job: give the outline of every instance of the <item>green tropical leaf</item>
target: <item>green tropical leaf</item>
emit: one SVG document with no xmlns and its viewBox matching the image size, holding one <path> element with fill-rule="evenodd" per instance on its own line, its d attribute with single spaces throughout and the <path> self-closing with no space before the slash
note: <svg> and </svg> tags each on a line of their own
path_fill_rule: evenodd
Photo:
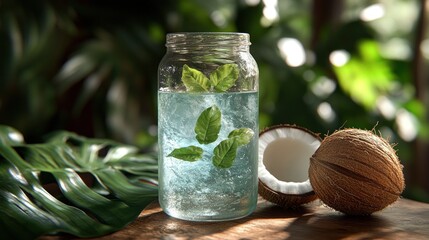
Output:
<svg viewBox="0 0 429 240">
<path fill-rule="evenodd" d="M 248 128 L 241 128 L 233 130 L 229 133 L 228 138 L 235 138 L 235 139 L 237 142 L 238 146 L 240 146 L 247 145 L 252 139 L 254 135 L 254 131 L 252 129 Z"/>
<path fill-rule="evenodd" d="M 22 134 L 20 132 L 13 128 L 8 126 L 0 125 L 0 145 L 11 145 L 18 144 L 22 143 L 24 139 L 23 138 Z"/>
<path fill-rule="evenodd" d="M 185 64 L 183 66 L 182 77 L 182 81 L 189 92 L 206 92 L 208 91 L 210 87 L 210 83 L 208 78 L 200 71 L 196 69 L 192 68 Z"/>
<path fill-rule="evenodd" d="M 134 220 L 139 214 L 157 195 L 156 160 L 146 155 L 140 155 L 137 148 L 108 140 L 87 138 L 68 132 L 59 132 L 52 135 L 46 142 L 38 144 L 26 144 L 21 141 L 4 141 L 19 132 L 7 126 L 0 126 L 0 230 L 0 239 L 33 239 L 45 234 L 66 233 L 81 237 L 94 237 L 104 235 L 119 230 Z M 141 164 L 138 169 L 131 169 Z"/>
<path fill-rule="evenodd" d="M 231 167 L 236 157 L 237 150 L 238 146 L 237 142 L 235 138 L 229 138 L 225 140 L 224 140 L 217 145 L 213 151 L 214 155 L 212 159 L 212 162 L 214 166 L 222 168 L 227 168 Z"/>
<path fill-rule="evenodd" d="M 214 142 L 218 137 L 220 131 L 221 125 L 221 112 L 218 107 L 214 105 L 214 106 L 208 108 L 203 111 L 200 115 L 197 121 L 195 128 L 196 138 L 200 144 L 208 144 Z"/>
<path fill-rule="evenodd" d="M 231 88 L 234 85 L 238 78 L 239 73 L 239 69 L 237 64 L 224 64 L 218 68 L 210 74 L 210 82 L 211 84 L 217 92 L 224 92 Z"/>
<path fill-rule="evenodd" d="M 203 149 L 199 147 L 193 146 L 189 146 L 187 147 L 186 147 L 175 149 L 167 156 L 171 157 L 175 157 L 175 158 L 187 161 L 193 162 L 198 160 L 202 158 L 203 153 Z"/>
</svg>

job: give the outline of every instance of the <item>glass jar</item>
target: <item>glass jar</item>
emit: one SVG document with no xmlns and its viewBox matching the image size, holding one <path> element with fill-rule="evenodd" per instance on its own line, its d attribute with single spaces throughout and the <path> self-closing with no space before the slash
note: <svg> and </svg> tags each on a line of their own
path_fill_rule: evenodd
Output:
<svg viewBox="0 0 429 240">
<path fill-rule="evenodd" d="M 159 153 L 159 202 L 165 213 L 176 218 L 194 221 L 220 221 L 240 218 L 249 215 L 256 207 L 258 193 L 257 189 L 258 127 L 258 80 L 259 74 L 257 65 L 249 50 L 250 43 L 248 33 L 214 33 L 198 32 L 196 33 L 177 33 L 167 34 L 166 43 L 167 51 L 159 65 L 158 74 L 158 131 Z"/>
</svg>

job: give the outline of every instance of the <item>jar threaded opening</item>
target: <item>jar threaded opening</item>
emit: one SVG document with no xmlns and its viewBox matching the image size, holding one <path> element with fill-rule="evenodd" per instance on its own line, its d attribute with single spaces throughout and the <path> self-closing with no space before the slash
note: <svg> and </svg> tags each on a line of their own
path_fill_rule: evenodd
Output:
<svg viewBox="0 0 429 240">
<path fill-rule="evenodd" d="M 249 34 L 245 33 L 227 32 L 183 32 L 181 33 L 170 33 L 166 35 L 166 47 L 171 49 L 178 48 L 201 47 L 206 47 L 210 48 L 215 47 L 217 48 L 222 47 L 241 47 L 246 50 L 251 44 L 249 40 Z"/>
</svg>

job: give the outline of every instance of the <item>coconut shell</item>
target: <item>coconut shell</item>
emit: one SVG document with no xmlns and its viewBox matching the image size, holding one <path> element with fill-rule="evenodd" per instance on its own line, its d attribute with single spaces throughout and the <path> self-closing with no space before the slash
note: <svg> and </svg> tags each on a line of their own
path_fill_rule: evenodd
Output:
<svg viewBox="0 0 429 240">
<path fill-rule="evenodd" d="M 355 215 L 368 215 L 383 209 L 397 200 L 404 189 L 404 178 L 401 165 L 395 151 L 389 143 L 384 139 L 368 131 L 356 129 L 345 129 L 336 132 L 323 140 L 320 146 L 311 158 L 310 162 L 309 175 L 310 182 L 316 194 L 320 200 L 330 207 L 346 214 Z"/>
<path fill-rule="evenodd" d="M 258 191 L 261 196 L 262 197 L 267 200 L 278 205 L 286 208 L 290 208 L 299 207 L 300 205 L 308 203 L 313 201 L 317 199 L 317 197 L 314 191 L 309 192 L 302 194 L 295 194 L 297 195 L 290 194 L 286 194 L 272 190 L 267 186 L 260 180 L 259 179 L 258 186 Z"/>
<path fill-rule="evenodd" d="M 314 191 L 304 192 L 300 194 L 291 194 L 279 192 L 272 189 L 268 186 L 259 178 L 258 188 L 258 192 L 260 196 L 269 201 L 283 207 L 287 208 L 291 208 L 298 207 L 303 204 L 311 202 L 317 199 L 317 197 Z M 265 134 L 271 131 L 277 131 L 281 129 L 294 129 L 298 131 L 302 131 L 302 134 L 311 136 L 315 139 L 320 142 L 322 141 L 321 137 L 317 134 L 305 128 L 295 125 L 284 124 L 282 125 L 276 125 L 265 129 L 260 133 L 260 137 Z M 307 158 L 306 161 L 310 161 Z"/>
</svg>

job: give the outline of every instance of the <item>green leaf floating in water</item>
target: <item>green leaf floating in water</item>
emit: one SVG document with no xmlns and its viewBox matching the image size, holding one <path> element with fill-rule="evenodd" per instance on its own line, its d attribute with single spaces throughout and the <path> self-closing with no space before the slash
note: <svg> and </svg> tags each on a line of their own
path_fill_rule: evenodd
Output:
<svg viewBox="0 0 429 240">
<path fill-rule="evenodd" d="M 214 105 L 214 106 L 208 108 L 203 111 L 200 115 L 197 121 L 195 128 L 196 138 L 200 144 L 208 144 L 214 142 L 218 137 L 220 131 L 221 125 L 221 112 L 218 107 Z"/>
<path fill-rule="evenodd" d="M 196 161 L 202 158 L 203 153 L 203 149 L 199 147 L 193 146 L 187 146 L 189 147 L 178 148 L 173 150 L 168 156 L 169 157 L 175 157 L 175 158 L 187 161 L 192 162 Z"/>
<path fill-rule="evenodd" d="M 246 145 L 250 142 L 254 134 L 253 130 L 249 128 L 240 128 L 238 129 L 232 130 L 228 136 L 228 139 L 224 140 L 216 146 L 213 152 L 214 154 L 212 161 L 214 166 L 222 168 L 228 168 L 232 166 L 237 154 L 238 147 Z"/>
<path fill-rule="evenodd" d="M 235 138 L 229 138 L 225 140 L 224 140 L 217 145 L 213 151 L 214 155 L 212 159 L 212 162 L 214 166 L 222 168 L 227 168 L 231 167 L 236 157 L 237 150 L 238 146 L 237 142 Z"/>
<path fill-rule="evenodd" d="M 188 92 L 207 92 L 212 91 L 221 92 L 225 92 L 231 88 L 235 83 L 238 79 L 239 73 L 239 69 L 237 64 L 226 64 L 219 66 L 215 71 L 211 72 L 209 78 L 200 71 L 194 68 L 189 67 L 187 64 L 184 64 L 182 70 L 182 80 Z"/>
<path fill-rule="evenodd" d="M 190 67 L 184 63 L 182 71 L 182 80 L 188 92 L 206 92 L 208 91 L 210 87 L 210 83 L 208 78 L 200 71 L 196 69 Z"/>
<path fill-rule="evenodd" d="M 59 132 L 52 135 L 46 142 L 37 144 L 27 144 L 23 142 L 22 135 L 17 131 L 7 126 L 0 125 L 0 239 L 34 239 L 44 234 L 66 233 L 81 237 L 95 237 L 104 235 L 121 229 L 136 219 L 142 210 L 157 197 L 157 162 L 155 158 L 139 154 L 137 147 L 121 144 L 110 140 L 85 138 L 69 132 Z M 88 183 L 86 179 L 93 183 Z"/>
<path fill-rule="evenodd" d="M 210 74 L 210 82 L 211 84 L 217 92 L 224 92 L 231 88 L 234 85 L 238 78 L 239 72 L 238 65 L 236 64 L 224 64 L 218 68 Z"/>
<path fill-rule="evenodd" d="M 252 129 L 248 128 L 240 128 L 234 130 L 229 133 L 228 138 L 235 138 L 237 142 L 238 146 L 242 146 L 246 145 L 250 142 L 254 135 L 254 131 Z"/>
</svg>

